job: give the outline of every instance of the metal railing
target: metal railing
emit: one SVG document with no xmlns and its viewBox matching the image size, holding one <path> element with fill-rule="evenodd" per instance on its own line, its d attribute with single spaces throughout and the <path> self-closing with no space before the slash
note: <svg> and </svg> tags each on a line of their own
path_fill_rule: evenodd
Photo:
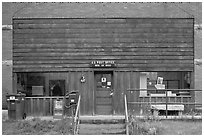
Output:
<svg viewBox="0 0 204 137">
<path fill-rule="evenodd" d="M 77 106 L 74 118 L 74 135 L 77 134 L 78 134 L 78 130 L 79 120 L 80 122 L 79 118 L 80 104 L 81 97 L 79 94 L 79 100 L 78 98 Z"/>
<path fill-rule="evenodd" d="M 129 135 L 129 128 L 128 124 L 129 124 L 128 114 L 127 101 L 126 95 L 124 95 L 124 99 L 125 113 L 125 119 L 126 131 L 126 135 Z"/>
<path fill-rule="evenodd" d="M 202 102 L 197 102 L 196 103 L 195 96 L 202 96 L 202 90 L 194 89 L 127 89 L 126 95 L 128 100 L 127 104 L 128 104 L 130 111 L 132 108 L 134 112 L 134 109 L 141 109 L 145 104 L 149 106 L 154 105 L 165 105 L 165 113 L 167 119 L 168 111 L 168 106 L 173 105 L 183 105 L 186 111 L 190 111 L 195 110 L 196 106 L 202 106 Z M 131 105 L 137 105 L 137 107 L 131 107 Z M 138 96 L 137 98 L 134 96 Z M 147 94 L 148 92 L 149 94 L 149 95 Z M 197 95 L 195 94 L 198 93 Z M 144 93 L 145 91 L 145 95 Z"/>
</svg>

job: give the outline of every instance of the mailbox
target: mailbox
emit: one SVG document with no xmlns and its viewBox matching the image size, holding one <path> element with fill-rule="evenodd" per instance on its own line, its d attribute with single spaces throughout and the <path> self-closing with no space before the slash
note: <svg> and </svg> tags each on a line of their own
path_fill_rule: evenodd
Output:
<svg viewBox="0 0 204 137">
<path fill-rule="evenodd" d="M 65 104 L 65 109 L 64 114 L 68 116 L 73 116 L 77 106 L 78 101 L 79 93 L 78 91 L 73 91 L 69 92 L 65 97 L 65 101 L 64 99 L 65 103 L 64 106 Z"/>
<path fill-rule="evenodd" d="M 26 118 L 25 105 L 25 96 L 27 95 L 23 94 L 11 94 L 13 95 L 8 95 L 6 96 L 7 100 L 8 110 L 8 118 L 11 120 L 15 120 L 24 119 Z"/>
<path fill-rule="evenodd" d="M 79 93 L 74 91 L 75 92 L 71 92 L 69 95 L 69 96 L 68 100 L 70 105 L 77 104 L 79 95 Z"/>
</svg>

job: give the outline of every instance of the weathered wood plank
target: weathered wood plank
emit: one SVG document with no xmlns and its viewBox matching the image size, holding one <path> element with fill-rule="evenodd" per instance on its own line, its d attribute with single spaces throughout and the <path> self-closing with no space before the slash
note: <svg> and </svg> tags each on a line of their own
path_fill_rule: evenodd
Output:
<svg viewBox="0 0 204 137">
<path fill-rule="evenodd" d="M 47 56 L 38 57 L 34 56 L 29 56 L 21 57 L 23 56 L 18 56 L 17 58 L 16 56 L 14 60 L 51 60 L 49 59 L 56 60 L 60 60 L 64 59 L 65 61 L 66 59 L 81 60 L 87 59 L 94 60 L 112 60 L 123 59 L 138 60 L 142 59 L 147 60 L 160 60 L 158 59 L 165 60 L 192 60 L 193 58 L 193 56 L 161 56 L 163 57 L 159 56 L 150 56 L 152 57 L 146 56 L 64 56 L 66 57 L 60 56 L 51 56 L 53 57 Z"/>
<path fill-rule="evenodd" d="M 36 61 L 30 60 L 24 60 L 18 61 L 20 60 L 15 60 L 14 59 L 13 64 L 18 65 L 31 65 L 38 64 L 36 65 L 45 64 L 89 64 L 92 62 L 89 60 L 66 60 L 68 59 L 64 60 L 54 60 L 50 59 L 52 60 L 34 60 Z M 116 60 L 115 59 L 116 63 L 123 64 L 161 64 L 165 63 L 174 64 L 192 64 L 195 62 L 192 60 L 142 60 L 144 59 L 138 60 L 126 60 L 122 59 L 124 60 Z"/>
<path fill-rule="evenodd" d="M 15 65 L 13 68 L 15 69 L 20 68 L 24 69 L 22 68 L 87 68 L 91 66 L 88 64 L 76 64 L 78 65 L 74 64 L 59 64 L 55 65 L 57 64 L 51 65 L 53 64 L 45 65 L 47 64 L 44 64 L 40 65 Z M 117 64 L 117 67 L 120 68 L 134 68 L 138 67 L 136 68 L 147 67 L 159 67 L 157 66 L 164 67 L 189 67 L 189 64 Z"/>
<path fill-rule="evenodd" d="M 118 43 L 103 43 L 99 44 L 91 43 L 84 43 L 66 44 L 36 44 L 30 43 L 32 44 L 13 44 L 14 49 L 21 48 L 36 48 L 34 49 L 43 48 L 70 48 L 68 49 L 77 48 L 84 48 L 82 49 L 89 48 L 105 48 L 109 47 L 110 49 L 115 48 L 149 48 L 153 48 L 151 49 L 158 48 L 193 48 L 193 43 L 180 43 L 182 44 L 174 43 Z"/>
<path fill-rule="evenodd" d="M 156 18 L 147 18 L 143 19 L 133 18 L 129 18 L 131 19 L 127 19 L 126 22 L 129 23 L 166 23 L 164 24 L 169 23 L 188 23 L 192 24 L 194 20 L 193 18 L 184 18 L 186 19 L 178 18 L 170 18 L 172 19 L 168 18 L 158 18 L 160 19 Z"/>
<path fill-rule="evenodd" d="M 18 18 L 14 18 L 13 21 L 14 23 L 23 24 L 66 24 L 70 23 L 74 24 L 89 23 L 94 23 L 98 24 L 103 23 L 117 23 L 115 24 L 121 23 L 125 23 L 123 24 L 130 23 L 149 23 L 156 24 L 160 23 L 163 24 L 176 23 L 185 24 L 183 23 L 192 24 L 193 22 L 193 18 L 170 18 L 172 19 L 166 18 L 87 18 L 89 19 L 85 18 L 42 18 L 30 19 L 26 18 L 22 19 Z"/>
<path fill-rule="evenodd" d="M 195 54 L 192 52 L 187 52 L 189 51 L 183 52 L 152 52 L 113 52 L 108 51 L 104 52 L 78 52 L 74 53 L 60 52 L 62 53 L 58 52 L 43 53 L 37 52 L 33 53 L 13 53 L 13 57 L 24 57 L 28 56 L 33 57 L 48 56 L 46 57 L 59 56 L 90 56 L 144 56 L 162 56 L 192 56 Z"/>
<path fill-rule="evenodd" d="M 53 24 L 64 24 L 71 23 L 75 24 L 80 23 L 118 23 L 118 22 L 122 23 L 126 23 L 126 19 L 124 18 L 119 19 L 118 17 L 118 19 L 114 18 L 116 19 L 110 18 L 111 19 L 103 18 L 93 18 L 85 19 L 81 18 L 83 19 L 77 18 L 63 18 L 65 19 L 59 18 L 47 18 L 31 19 L 20 19 L 16 18 L 16 20 L 14 17 L 13 21 L 14 23 L 27 24 L 25 23 L 30 24 L 48 24 L 52 23 Z"/>
<path fill-rule="evenodd" d="M 110 91 L 95 91 L 96 95 L 96 97 L 112 97 L 110 95 Z"/>
<path fill-rule="evenodd" d="M 38 48 L 40 49 L 32 48 L 23 48 L 13 49 L 13 53 L 27 53 L 38 52 L 36 53 L 42 52 L 40 53 L 49 52 L 64 52 L 68 53 L 83 52 L 103 52 L 107 51 L 112 52 L 193 52 L 193 48 L 152 48 L 154 49 L 148 48 L 110 48 L 112 49 L 108 48 L 76 48 L 71 49 L 69 48 L 64 48 L 58 47 L 56 48 Z"/>
<path fill-rule="evenodd" d="M 26 39 L 32 38 L 36 38 L 34 39 L 41 38 L 138 38 L 173 38 L 175 37 L 180 38 L 192 38 L 192 34 L 186 33 L 120 33 L 116 35 L 117 34 L 109 33 L 100 33 L 90 34 L 82 33 L 77 34 L 71 33 L 58 33 L 52 34 L 54 33 L 49 34 L 45 33 L 35 34 L 19 33 L 18 35 L 14 35 L 14 38 L 17 39 L 23 39 L 28 38 Z"/>
<path fill-rule="evenodd" d="M 122 84 L 121 86 L 121 79 L 122 81 L 121 76 L 122 72 L 115 71 L 114 74 L 114 89 L 115 87 L 114 91 L 113 102 L 114 110 L 116 114 L 121 114 L 121 107 L 120 103 L 117 102 L 120 102 L 122 90 L 121 88 Z"/>
<path fill-rule="evenodd" d="M 34 107 L 33 103 L 34 105 L 34 100 L 32 98 L 30 102 L 31 102 L 31 114 L 35 113 L 34 112 Z"/>
<path fill-rule="evenodd" d="M 37 115 L 40 115 L 42 107 L 42 105 L 39 98 L 35 100 L 37 101 L 36 102 L 37 106 L 36 104 L 37 110 Z"/>
<path fill-rule="evenodd" d="M 53 112 L 53 99 L 51 97 L 49 100 L 49 112 L 52 116 Z"/>
<path fill-rule="evenodd" d="M 38 107 L 37 104 L 37 99 L 35 98 L 33 98 L 33 113 L 31 113 L 35 116 L 37 116 Z"/>
<path fill-rule="evenodd" d="M 89 34 L 96 33 L 189 33 L 193 34 L 193 26 L 192 29 L 188 28 L 176 28 L 176 29 L 172 27 L 173 28 L 162 28 L 164 29 L 158 28 L 116 28 L 118 29 L 110 28 L 106 28 L 100 29 L 102 28 L 82 29 L 16 29 L 12 32 L 14 32 L 14 34 L 23 33 L 37 33 L 35 34 L 44 33 L 85 33 Z"/>
<path fill-rule="evenodd" d="M 154 28 L 167 28 L 165 27 L 172 28 L 192 28 L 192 24 L 184 24 L 178 23 L 180 24 L 174 23 L 165 23 L 167 24 L 161 23 L 156 24 L 148 23 L 129 23 L 123 24 L 117 23 L 111 24 L 113 23 L 99 23 L 95 24 L 91 23 L 82 23 L 80 24 L 16 24 L 14 25 L 14 29 L 63 29 L 72 28 L 79 29 L 86 28 L 84 29 L 99 28 Z"/>
<path fill-rule="evenodd" d="M 43 101 L 41 105 L 42 105 L 42 110 L 43 112 L 42 111 L 43 116 L 46 116 L 47 114 L 47 108 L 46 110 L 47 106 L 47 102 L 45 98 L 41 100 Z"/>
<path fill-rule="evenodd" d="M 90 68 L 17 68 L 13 69 L 13 72 L 57 72 L 74 71 L 89 71 L 93 69 Z M 167 67 L 169 68 L 165 67 L 150 67 L 140 68 L 136 67 L 134 68 L 121 68 L 120 69 L 121 70 L 128 71 L 126 70 L 141 71 L 192 71 L 195 69 L 192 67 Z M 119 69 L 118 67 L 117 69 L 116 67 L 116 70 Z M 111 68 L 110 70 L 112 70 Z"/>
<path fill-rule="evenodd" d="M 96 105 L 111 105 L 112 103 L 112 98 L 97 98 L 96 101 Z"/>
<path fill-rule="evenodd" d="M 193 41 L 193 37 L 191 38 L 171 38 L 155 39 L 156 38 L 148 39 L 143 38 L 139 39 L 135 38 L 136 39 L 130 38 L 88 38 L 84 39 L 76 38 L 65 39 L 61 38 L 57 39 L 38 39 L 13 39 L 13 43 L 16 44 L 33 44 L 31 43 L 38 44 L 55 44 L 55 43 L 59 44 L 80 43 L 105 43 L 109 42 L 114 43 L 192 43 Z"/>
<path fill-rule="evenodd" d="M 91 72 L 90 70 L 88 74 L 89 78 L 89 88 L 90 100 L 91 100 L 89 105 L 91 105 L 89 107 L 92 113 L 92 116 L 95 112 L 93 111 L 95 111 L 94 106 L 95 101 L 94 103 L 95 99 L 94 94 L 95 93 L 94 90 L 94 83 L 93 85 L 94 77 L 94 73 L 92 69 Z"/>
<path fill-rule="evenodd" d="M 97 105 L 96 108 L 96 113 L 99 114 L 107 114 L 105 115 L 109 114 L 112 114 L 112 106 L 108 105 Z"/>
<path fill-rule="evenodd" d="M 93 91 L 89 89 L 91 89 L 90 85 L 91 87 L 92 83 L 94 80 L 90 80 L 91 75 L 90 72 L 83 72 L 82 71 L 81 76 L 83 75 L 86 79 L 86 82 L 85 83 L 81 83 L 82 88 L 81 90 L 82 92 L 80 93 L 84 92 L 85 96 L 83 96 L 83 98 L 85 101 L 85 109 L 84 113 L 88 115 L 91 115 L 93 113 L 93 109 L 92 108 L 93 104 L 92 100 L 93 102 L 93 96 L 92 98 L 93 93 L 92 93 Z"/>
<path fill-rule="evenodd" d="M 32 104 L 30 99 L 26 99 L 25 105 L 27 109 L 26 108 L 26 112 L 27 116 L 29 116 L 33 113 L 31 113 L 32 109 L 31 103 Z"/>
<path fill-rule="evenodd" d="M 112 110 L 112 106 L 108 105 L 97 105 L 96 108 L 99 109 L 105 109 Z"/>
</svg>

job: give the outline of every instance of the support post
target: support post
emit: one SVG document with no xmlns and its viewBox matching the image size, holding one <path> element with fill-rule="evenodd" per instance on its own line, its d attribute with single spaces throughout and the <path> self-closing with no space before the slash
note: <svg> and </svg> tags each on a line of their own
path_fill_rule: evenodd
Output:
<svg viewBox="0 0 204 137">
<path fill-rule="evenodd" d="M 166 95 L 166 117 L 167 119 L 168 111 L 168 96 L 167 91 L 165 91 Z"/>
</svg>

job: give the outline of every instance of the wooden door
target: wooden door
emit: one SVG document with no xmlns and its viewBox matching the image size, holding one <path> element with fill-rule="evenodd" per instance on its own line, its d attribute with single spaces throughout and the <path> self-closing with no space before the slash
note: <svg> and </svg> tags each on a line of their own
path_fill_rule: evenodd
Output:
<svg viewBox="0 0 204 137">
<path fill-rule="evenodd" d="M 112 97 L 111 93 L 113 92 L 113 72 L 102 71 L 100 72 L 95 72 L 95 114 L 100 115 L 111 115 L 112 113 Z"/>
</svg>

